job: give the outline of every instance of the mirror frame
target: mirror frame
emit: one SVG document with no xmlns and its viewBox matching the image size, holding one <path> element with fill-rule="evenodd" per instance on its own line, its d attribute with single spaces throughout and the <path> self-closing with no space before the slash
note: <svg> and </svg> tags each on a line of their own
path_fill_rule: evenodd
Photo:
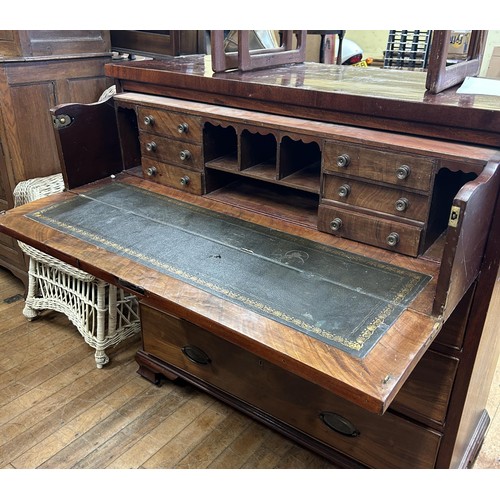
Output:
<svg viewBox="0 0 500 500">
<path fill-rule="evenodd" d="M 484 51 L 486 38 L 488 31 L 482 30 L 472 30 L 466 60 L 447 66 L 447 62 L 451 31 L 441 31 L 435 30 L 433 34 L 429 56 L 429 61 L 427 71 L 426 88 L 430 93 L 436 94 L 464 81 L 467 76 L 477 76 L 480 70 L 483 55 Z"/>
</svg>

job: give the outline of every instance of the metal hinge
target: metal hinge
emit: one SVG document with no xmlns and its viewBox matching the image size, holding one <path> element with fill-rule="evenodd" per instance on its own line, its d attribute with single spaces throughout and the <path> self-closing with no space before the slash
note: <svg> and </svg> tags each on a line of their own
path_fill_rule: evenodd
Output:
<svg viewBox="0 0 500 500">
<path fill-rule="evenodd" d="M 450 227 L 457 227 L 459 219 L 460 213 L 460 207 L 456 206 L 452 206 L 449 219 L 449 223 L 448 223 Z"/>
<path fill-rule="evenodd" d="M 56 129 L 59 129 L 64 128 L 70 125 L 72 121 L 72 118 L 68 115 L 62 114 L 53 117 L 53 124 Z"/>
</svg>

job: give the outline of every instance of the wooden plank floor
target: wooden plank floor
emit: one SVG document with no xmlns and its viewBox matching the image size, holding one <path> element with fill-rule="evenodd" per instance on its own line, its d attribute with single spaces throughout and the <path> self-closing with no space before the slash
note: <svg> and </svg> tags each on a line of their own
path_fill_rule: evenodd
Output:
<svg viewBox="0 0 500 500">
<path fill-rule="evenodd" d="M 139 346 L 139 338 L 133 338 L 108 351 L 112 361 L 103 369 L 96 369 L 93 352 L 65 316 L 55 312 L 46 313 L 44 318 L 29 322 L 22 315 L 23 304 L 23 284 L 0 266 L 0 444 L 0 467 L 6 469 L 104 469 L 137 468 L 232 469 L 248 468 L 257 469 L 319 469 L 334 468 L 332 464 L 260 424 L 188 385 L 165 383 L 158 388 L 138 375 L 134 355 Z M 498 443 L 500 432 L 500 381 L 497 370 L 488 406 L 493 421 L 475 466 L 479 468 L 500 468 L 500 451 Z"/>
</svg>

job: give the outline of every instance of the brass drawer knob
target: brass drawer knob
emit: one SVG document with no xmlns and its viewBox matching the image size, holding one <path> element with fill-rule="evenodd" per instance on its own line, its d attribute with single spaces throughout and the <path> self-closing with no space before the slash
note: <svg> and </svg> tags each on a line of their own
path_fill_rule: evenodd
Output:
<svg viewBox="0 0 500 500">
<path fill-rule="evenodd" d="M 407 165 L 402 165 L 396 169 L 396 176 L 399 180 L 403 180 L 407 178 L 410 174 L 411 170 L 409 166 Z"/>
<path fill-rule="evenodd" d="M 331 230 L 335 232 L 340 230 L 343 224 L 342 220 L 339 218 L 335 218 L 330 222 L 330 226 Z"/>
<path fill-rule="evenodd" d="M 182 134 L 183 133 L 187 133 L 189 129 L 189 127 L 187 123 L 180 123 L 177 128 L 178 132 Z"/>
<path fill-rule="evenodd" d="M 344 184 L 338 189 L 338 193 L 339 197 L 344 198 L 346 198 L 350 193 L 351 189 L 350 185 L 346 184 Z"/>
<path fill-rule="evenodd" d="M 409 205 L 409 200 L 406 198 L 402 197 L 396 201 L 395 206 L 396 210 L 400 212 L 404 212 L 408 209 Z"/>
<path fill-rule="evenodd" d="M 387 236 L 386 241 L 389 246 L 394 247 L 399 243 L 400 239 L 399 234 L 395 232 L 392 232 Z"/>
<path fill-rule="evenodd" d="M 189 160 L 191 157 L 192 156 L 190 151 L 188 150 L 182 150 L 180 153 L 180 159 L 183 161 Z"/>
<path fill-rule="evenodd" d="M 180 179 L 180 183 L 182 186 L 186 186 L 190 183 L 190 179 L 188 175 L 184 176 Z"/>
<path fill-rule="evenodd" d="M 148 115 L 144 117 L 144 124 L 148 126 L 150 126 L 154 125 L 155 121 L 154 117 L 152 115 Z"/>
<path fill-rule="evenodd" d="M 146 149 L 148 152 L 152 152 L 156 151 L 157 147 L 157 144 L 153 141 L 146 143 Z"/>
<path fill-rule="evenodd" d="M 350 157 L 349 155 L 344 153 L 338 156 L 336 162 L 337 166 L 340 167 L 344 168 L 348 167 L 351 161 Z"/>
<path fill-rule="evenodd" d="M 147 168 L 146 172 L 148 176 L 152 177 L 153 176 L 157 175 L 158 172 L 156 167 L 152 166 L 152 167 Z"/>
</svg>

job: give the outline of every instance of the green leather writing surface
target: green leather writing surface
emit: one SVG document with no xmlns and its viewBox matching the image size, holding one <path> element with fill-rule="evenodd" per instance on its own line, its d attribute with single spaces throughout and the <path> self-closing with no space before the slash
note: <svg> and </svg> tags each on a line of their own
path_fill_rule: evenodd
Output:
<svg viewBox="0 0 500 500">
<path fill-rule="evenodd" d="M 365 356 L 428 282 L 428 276 L 333 248 L 269 228 L 227 216 L 116 181 L 110 184 L 28 215 L 32 219 L 133 260 L 281 323 L 359 357 Z"/>
</svg>

